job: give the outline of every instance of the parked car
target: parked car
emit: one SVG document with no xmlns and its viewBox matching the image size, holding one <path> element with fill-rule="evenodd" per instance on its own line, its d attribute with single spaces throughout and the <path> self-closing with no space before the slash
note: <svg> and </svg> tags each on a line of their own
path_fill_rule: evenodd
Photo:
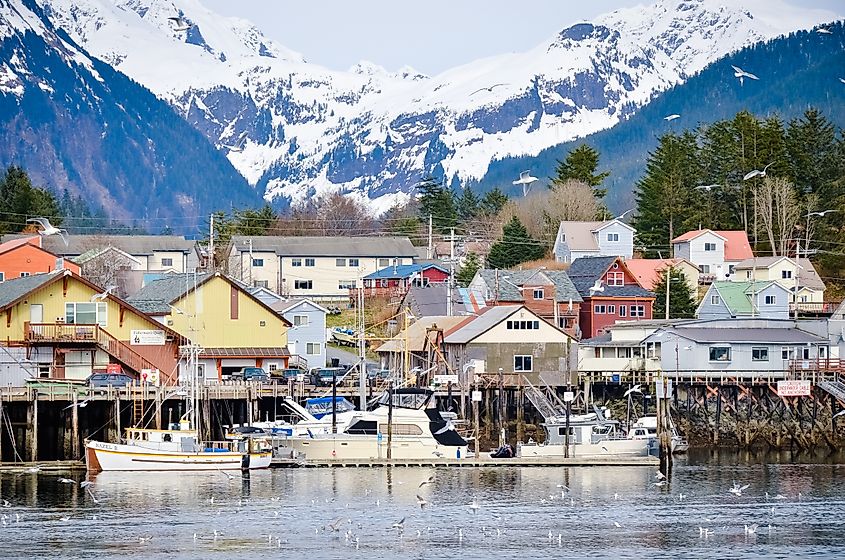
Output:
<svg viewBox="0 0 845 560">
<path fill-rule="evenodd" d="M 87 380 L 88 385 L 93 388 L 102 388 L 111 386 L 116 387 L 123 387 L 136 381 L 132 376 L 122 373 L 94 373 Z"/>
<path fill-rule="evenodd" d="M 331 386 L 334 378 L 338 383 L 342 380 L 348 369 L 340 367 L 334 368 L 324 367 L 326 368 L 312 368 L 309 372 L 309 379 L 311 384 L 315 386 Z"/>
<path fill-rule="evenodd" d="M 271 377 L 276 378 L 285 382 L 291 381 L 297 381 L 299 375 L 303 375 L 303 379 L 307 378 L 308 374 L 305 370 L 298 368 L 286 368 L 284 369 L 279 369 L 271 372 Z"/>
<path fill-rule="evenodd" d="M 390 370 L 385 369 L 376 370 L 372 369 L 367 371 L 367 376 L 369 380 L 384 380 L 390 378 Z"/>
<path fill-rule="evenodd" d="M 260 381 L 265 382 L 269 381 L 269 376 L 261 367 L 245 367 L 231 374 L 230 378 L 233 380 L 254 381 Z"/>
</svg>

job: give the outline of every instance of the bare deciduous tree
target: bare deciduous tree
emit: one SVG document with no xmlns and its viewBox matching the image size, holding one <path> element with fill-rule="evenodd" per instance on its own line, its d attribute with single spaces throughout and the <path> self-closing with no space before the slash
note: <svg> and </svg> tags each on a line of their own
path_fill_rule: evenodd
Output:
<svg viewBox="0 0 845 560">
<path fill-rule="evenodd" d="M 274 235 L 291 236 L 329 236 L 362 235 L 373 233 L 375 226 L 371 211 L 361 202 L 349 196 L 345 196 L 339 193 L 332 193 L 315 198 L 292 208 L 288 215 L 280 217 L 268 232 Z"/>
<path fill-rule="evenodd" d="M 794 228 L 799 222 L 802 211 L 794 186 L 787 179 L 766 177 L 762 183 L 754 192 L 759 220 L 767 233 L 772 250 L 774 256 L 786 255 Z"/>
</svg>

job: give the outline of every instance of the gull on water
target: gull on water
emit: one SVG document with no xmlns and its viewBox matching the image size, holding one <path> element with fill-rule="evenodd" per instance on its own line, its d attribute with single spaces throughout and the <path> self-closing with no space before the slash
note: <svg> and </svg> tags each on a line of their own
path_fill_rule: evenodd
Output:
<svg viewBox="0 0 845 560">
<path fill-rule="evenodd" d="M 472 499 L 474 500 L 467 506 L 474 512 L 472 513 L 477 513 L 477 510 L 481 508 L 480 507 L 478 503 L 476 498 Z"/>
<path fill-rule="evenodd" d="M 738 497 L 742 496 L 742 492 L 749 488 L 749 485 L 747 484 L 740 486 L 739 483 L 734 482 L 733 487 L 728 490 L 728 492 L 733 494 Z"/>
<path fill-rule="evenodd" d="M 416 495 L 417 503 L 420 507 L 422 509 L 430 503 L 424 498 L 418 494 Z"/>
<path fill-rule="evenodd" d="M 745 525 L 744 527 L 745 535 L 755 535 L 758 527 L 758 524 L 753 524 L 751 525 Z"/>
</svg>

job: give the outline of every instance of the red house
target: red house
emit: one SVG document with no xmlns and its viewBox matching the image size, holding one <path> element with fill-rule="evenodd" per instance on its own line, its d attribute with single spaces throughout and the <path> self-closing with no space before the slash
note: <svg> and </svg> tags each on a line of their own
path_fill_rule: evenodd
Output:
<svg viewBox="0 0 845 560">
<path fill-rule="evenodd" d="M 41 248 L 41 239 L 37 236 L 16 239 L 0 244 L 0 281 L 8 280 L 38 274 L 51 272 L 59 268 L 68 269 L 79 276 L 81 270 L 77 264 L 67 261 L 56 255 L 46 250 Z"/>
<path fill-rule="evenodd" d="M 580 325 L 584 339 L 601 335 L 607 327 L 618 321 L 652 319 L 652 311 L 655 294 L 643 288 L 625 264 L 621 257 L 608 256 L 606 257 L 583 257 L 575 260 L 568 271 L 568 275 L 584 301 L 580 309 Z"/>
<path fill-rule="evenodd" d="M 383 268 L 363 278 L 363 287 L 367 296 L 395 295 L 404 295 L 410 286 L 414 285 L 425 286 L 435 283 L 442 283 L 447 281 L 449 277 L 449 271 L 435 264 L 412 264 L 410 265 L 400 265 Z"/>
</svg>

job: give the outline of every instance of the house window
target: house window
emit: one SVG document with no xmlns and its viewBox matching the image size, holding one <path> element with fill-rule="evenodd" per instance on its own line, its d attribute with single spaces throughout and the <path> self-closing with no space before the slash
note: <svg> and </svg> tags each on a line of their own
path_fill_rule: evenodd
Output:
<svg viewBox="0 0 845 560">
<path fill-rule="evenodd" d="M 769 361 L 769 352 L 767 347 L 752 347 L 752 361 L 758 361 L 758 362 L 762 361 L 766 362 Z"/>
<path fill-rule="evenodd" d="M 607 276 L 607 286 L 624 286 L 624 272 L 609 272 Z"/>
<path fill-rule="evenodd" d="M 0 282 L 3 282 L 5 279 L 5 274 L 4 272 L 0 272 Z"/>
<path fill-rule="evenodd" d="M 710 265 L 708 264 L 703 264 L 699 266 L 701 273 L 708 274 L 710 273 Z"/>
<path fill-rule="evenodd" d="M 278 364 L 274 363 L 270 363 L 269 365 L 268 363 L 268 372 L 273 372 L 278 370 Z"/>
<path fill-rule="evenodd" d="M 389 281 L 386 279 L 379 279 L 378 282 L 379 287 L 388 287 L 389 285 Z"/>
<path fill-rule="evenodd" d="M 382 268 L 390 266 L 390 259 L 388 258 L 379 258 L 378 261 L 378 265 L 381 269 Z"/>
<path fill-rule="evenodd" d="M 747 279 L 751 279 L 751 271 L 749 270 L 750 271 L 746 271 L 746 277 Z"/>
<path fill-rule="evenodd" d="M 28 277 L 30 276 L 30 272 L 20 272 L 20 276 L 21 278 Z"/>
<path fill-rule="evenodd" d="M 705 243 L 704 246 L 704 251 L 707 252 L 715 252 L 716 250 L 716 243 Z"/>
<path fill-rule="evenodd" d="M 783 270 L 782 273 L 782 279 L 791 279 L 792 277 L 792 271 L 790 270 Z"/>
<path fill-rule="evenodd" d="M 341 280 L 338 284 L 338 289 L 342 290 L 349 289 L 355 289 L 356 287 L 356 281 L 352 280 Z"/>
<path fill-rule="evenodd" d="M 264 265 L 264 259 L 262 258 L 258 259 L 253 257 L 252 262 L 252 266 L 255 267 L 263 267 Z"/>
<path fill-rule="evenodd" d="M 604 305 L 594 305 L 594 314 L 605 314 L 606 312 L 606 306 Z"/>
<path fill-rule="evenodd" d="M 715 294 L 712 294 L 710 300 L 711 305 L 720 305 L 721 301 L 720 296 Z"/>
<path fill-rule="evenodd" d="M 791 347 L 782 347 L 782 351 L 781 356 L 782 354 L 782 360 L 793 360 L 795 357 L 795 349 Z"/>
<path fill-rule="evenodd" d="M 321 343 L 306 343 L 306 355 L 319 355 L 321 352 Z"/>
<path fill-rule="evenodd" d="M 729 265 L 728 270 L 728 274 L 731 275 L 734 273 L 736 266 L 737 265 Z"/>
<path fill-rule="evenodd" d="M 633 317 L 641 317 L 639 318 L 645 317 L 645 305 L 630 305 L 630 316 Z"/>
<path fill-rule="evenodd" d="M 801 352 L 803 361 L 804 360 L 809 360 L 810 358 L 810 348 L 808 347 L 802 347 Z"/>
<path fill-rule="evenodd" d="M 607 234 L 606 238 L 608 242 L 618 242 L 619 240 L 619 233 L 607 233 Z"/>
<path fill-rule="evenodd" d="M 510 320 L 506 322 L 506 330 L 539 330 L 539 321 L 516 321 Z"/>
<path fill-rule="evenodd" d="M 302 259 L 300 258 L 293 258 L 295 259 L 291 259 L 291 266 L 294 267 L 301 267 L 302 265 Z"/>
<path fill-rule="evenodd" d="M 293 325 L 296 327 L 301 327 L 309 325 L 309 317 L 306 315 L 293 315 Z"/>
<path fill-rule="evenodd" d="M 648 342 L 646 345 L 646 354 L 649 359 L 659 359 L 661 354 L 661 342 Z"/>
<path fill-rule="evenodd" d="M 313 288 L 313 284 L 312 280 L 294 280 L 294 288 L 298 290 L 310 290 Z"/>
<path fill-rule="evenodd" d="M 269 287 L 269 282 L 266 280 L 255 280 L 254 279 L 253 284 L 254 287 L 267 288 Z"/>
<path fill-rule="evenodd" d="M 776 296 L 774 295 L 766 295 L 764 298 L 764 304 L 767 305 L 775 305 L 776 303 Z"/>
<path fill-rule="evenodd" d="M 537 288 L 533 289 L 533 299 L 536 300 L 540 300 L 544 299 L 544 290 L 542 289 L 535 289 Z"/>
<path fill-rule="evenodd" d="M 610 314 L 615 314 L 616 312 L 616 306 L 614 305 L 608 305 L 607 308 L 607 313 Z"/>
<path fill-rule="evenodd" d="M 353 267 L 358 267 L 359 265 L 359 259 L 357 258 L 350 258 L 348 261 L 348 266 Z"/>
<path fill-rule="evenodd" d="M 616 347 L 616 358 L 625 358 L 630 359 L 632 356 L 632 349 L 629 347 Z"/>
<path fill-rule="evenodd" d="M 161 265 L 164 267 L 172 267 L 173 265 L 173 259 L 171 258 L 162 258 L 161 261 Z"/>
<path fill-rule="evenodd" d="M 627 306 L 625 305 L 620 305 L 619 308 L 619 317 L 627 317 Z"/>
<path fill-rule="evenodd" d="M 77 303 L 65 303 L 65 323 L 70 324 L 90 325 L 97 324 L 102 327 L 107 327 L 107 306 L 106 302 L 81 302 Z"/>
<path fill-rule="evenodd" d="M 529 355 L 514 355 L 514 372 L 531 372 L 533 369 L 533 356 Z"/>
<path fill-rule="evenodd" d="M 709 348 L 709 360 L 712 362 L 727 362 L 731 361 L 731 348 L 728 346 L 713 346 Z"/>
<path fill-rule="evenodd" d="M 315 259 L 313 258 L 305 258 L 304 260 L 305 262 L 305 266 L 308 267 L 314 267 L 315 265 Z"/>
<path fill-rule="evenodd" d="M 336 261 L 336 266 L 339 267 L 345 267 L 346 265 L 346 259 L 344 258 L 337 258 Z"/>
</svg>

